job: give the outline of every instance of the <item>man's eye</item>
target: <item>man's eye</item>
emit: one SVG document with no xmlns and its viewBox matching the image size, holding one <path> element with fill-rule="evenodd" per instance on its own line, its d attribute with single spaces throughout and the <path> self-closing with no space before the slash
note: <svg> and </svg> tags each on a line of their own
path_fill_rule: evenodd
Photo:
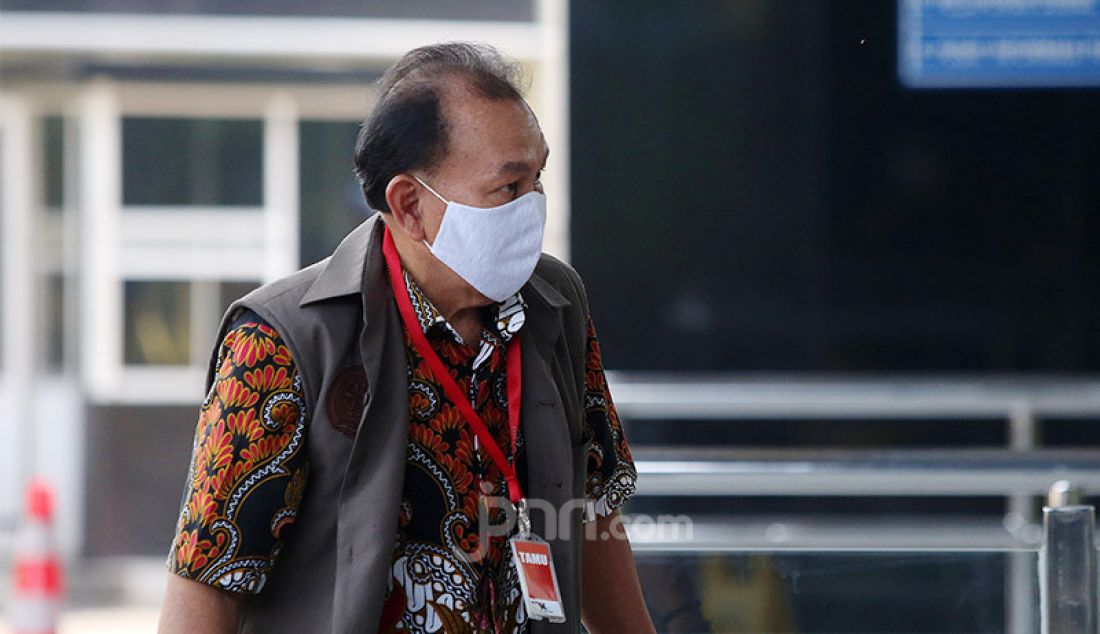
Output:
<svg viewBox="0 0 1100 634">
<path fill-rule="evenodd" d="M 501 187 L 500 190 L 502 192 L 514 196 L 518 190 L 518 182 L 514 182 Z"/>
</svg>

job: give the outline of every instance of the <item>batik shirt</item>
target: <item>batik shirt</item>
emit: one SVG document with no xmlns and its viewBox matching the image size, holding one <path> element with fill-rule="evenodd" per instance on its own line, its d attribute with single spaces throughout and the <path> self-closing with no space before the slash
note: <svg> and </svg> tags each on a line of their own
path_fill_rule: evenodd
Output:
<svg viewBox="0 0 1100 634">
<path fill-rule="evenodd" d="M 476 435 L 434 377 L 410 337 L 406 334 L 410 398 L 410 431 L 400 519 L 388 594 L 379 631 L 440 632 L 525 632 L 528 628 L 519 584 L 504 534 L 482 543 L 478 533 L 479 505 L 485 504 L 491 523 L 499 522 L 509 494 L 501 470 L 478 445 Z M 521 424 L 514 456 L 508 423 L 506 343 L 518 335 L 525 322 L 525 307 L 520 293 L 487 310 L 478 342 L 466 342 L 405 272 L 405 281 L 418 323 L 432 347 L 517 472 L 524 487 L 526 456 Z M 605 516 L 621 506 L 634 490 L 635 472 L 622 427 L 610 399 L 593 324 L 588 320 L 585 436 L 590 440 L 586 494 L 596 513 Z"/>
<path fill-rule="evenodd" d="M 306 413 L 301 377 L 280 334 L 253 313 L 245 310 L 233 323 L 219 345 L 215 379 L 201 407 L 184 498 L 168 563 L 171 573 L 234 592 L 255 593 L 261 591 L 301 503 L 307 475 L 304 445 Z"/>
<path fill-rule="evenodd" d="M 298 511 L 308 473 L 303 433 L 307 418 L 299 373 L 279 333 L 255 314 L 246 310 L 236 318 L 219 346 L 218 370 L 199 417 L 187 487 L 168 568 L 176 574 L 231 591 L 254 594 L 262 589 Z M 503 535 L 481 545 L 477 533 L 478 505 L 485 499 L 508 499 L 501 472 L 485 453 L 406 335 L 410 421 L 406 473 L 387 597 L 380 629 L 416 632 L 522 632 L 527 630 L 518 584 Z M 519 474 L 522 486 L 526 469 L 522 424 L 514 457 L 508 427 L 506 343 L 520 332 L 526 316 L 520 294 L 490 309 L 478 342 L 468 345 L 406 274 L 409 295 L 427 338 Z M 610 398 L 594 327 L 588 322 L 584 435 L 588 442 L 586 497 L 596 514 L 607 516 L 621 506 L 634 492 L 636 474 L 622 426 Z"/>
</svg>

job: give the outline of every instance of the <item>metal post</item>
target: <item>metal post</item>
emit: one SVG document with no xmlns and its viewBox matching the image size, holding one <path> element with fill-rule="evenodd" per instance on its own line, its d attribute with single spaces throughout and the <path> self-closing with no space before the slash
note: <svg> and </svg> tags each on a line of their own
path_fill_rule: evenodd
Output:
<svg viewBox="0 0 1100 634">
<path fill-rule="evenodd" d="M 1095 539 L 1095 508 L 1079 503 L 1080 493 L 1065 481 L 1059 481 L 1051 487 L 1048 506 L 1044 507 L 1044 540 L 1040 552 L 1040 592 L 1042 611 L 1042 634 L 1097 634 L 1097 553 Z"/>
<path fill-rule="evenodd" d="M 1009 568 L 1006 583 L 1007 606 L 1006 619 L 1006 631 L 1011 634 L 1033 634 L 1036 620 L 1036 581 L 1033 555 L 1029 551 L 1011 553 L 1008 560 Z M 1031 546 L 1038 540 L 1038 514 L 1033 495 L 1015 491 L 1008 499 L 1006 526 L 1014 527 L 1017 540 Z M 1008 415 L 1010 444 L 1014 451 L 1030 451 L 1036 447 L 1038 422 L 1035 410 L 1026 399 L 1011 405 Z"/>
</svg>

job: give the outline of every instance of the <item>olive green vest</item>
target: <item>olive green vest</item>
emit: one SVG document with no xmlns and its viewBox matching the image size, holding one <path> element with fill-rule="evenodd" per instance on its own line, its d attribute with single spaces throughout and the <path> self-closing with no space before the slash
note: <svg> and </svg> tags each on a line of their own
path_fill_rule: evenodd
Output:
<svg viewBox="0 0 1100 634">
<path fill-rule="evenodd" d="M 381 246 L 384 224 L 377 214 L 349 234 L 329 258 L 253 292 L 231 305 L 220 329 L 223 336 L 238 307 L 252 309 L 281 332 L 301 372 L 308 410 L 306 447 L 310 463 L 309 479 L 301 509 L 265 588 L 246 603 L 242 631 L 261 633 L 364 633 L 376 631 L 390 575 L 405 468 L 408 426 L 407 364 L 402 324 L 387 280 Z M 582 434 L 587 316 L 587 304 L 581 280 L 570 267 L 544 254 L 522 293 L 527 305 L 523 339 L 522 427 L 528 452 L 527 495 L 561 508 L 570 500 L 583 497 L 586 453 Z M 550 540 L 569 621 L 560 624 L 532 621 L 532 633 L 580 631 L 580 511 L 574 503 L 569 514 L 572 538 Z M 546 518 L 537 511 L 531 515 L 535 532 L 546 537 Z M 207 386 L 211 385 L 215 369 L 212 359 Z"/>
</svg>

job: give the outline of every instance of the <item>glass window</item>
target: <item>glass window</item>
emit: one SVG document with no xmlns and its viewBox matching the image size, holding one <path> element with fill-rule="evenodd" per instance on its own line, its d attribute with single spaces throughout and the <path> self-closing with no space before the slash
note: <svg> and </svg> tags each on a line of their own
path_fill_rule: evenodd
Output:
<svg viewBox="0 0 1100 634">
<path fill-rule="evenodd" d="M 219 316 L 223 314 L 233 302 L 250 292 L 259 286 L 259 282 L 222 282 L 219 286 Z"/>
<path fill-rule="evenodd" d="M 124 363 L 134 365 L 188 365 L 190 361 L 190 283 L 185 281 L 126 281 L 124 297 L 125 304 L 124 313 L 125 336 Z"/>
<path fill-rule="evenodd" d="M 263 123 L 259 120 L 125 117 L 123 121 L 123 205 L 235 206 L 261 206 L 263 202 Z"/>
<path fill-rule="evenodd" d="M 41 328 L 41 366 L 48 372 L 60 372 L 63 368 L 65 360 L 65 278 L 61 273 L 45 275 L 40 282 L 41 296 L 39 306 L 40 310 L 38 323 Z"/>
<path fill-rule="evenodd" d="M 41 149 L 43 176 L 42 193 L 44 206 L 50 210 L 60 210 L 64 203 L 64 119 L 60 116 L 49 116 L 42 119 Z"/>
<path fill-rule="evenodd" d="M 1033 550 L 993 550 L 913 551 L 860 550 L 830 551 L 662 550 L 646 550 L 635 554 L 638 576 L 652 616 L 660 631 L 767 632 L 876 632 L 882 634 L 906 632 L 995 632 L 1040 630 L 1036 609 L 1014 627 L 1005 620 L 1012 600 L 1036 606 L 1039 600 L 1036 573 L 1039 555 Z M 1027 585 L 1020 591 L 1007 591 L 1015 566 L 1025 566 Z M 637 543 L 659 530 L 634 522 L 631 540 Z M 659 527 L 673 535 L 676 524 Z"/>
<path fill-rule="evenodd" d="M 125 322 L 124 361 L 126 365 L 166 365 L 170 366 L 193 365 L 202 366 L 207 363 L 221 317 L 232 302 L 260 285 L 255 281 L 224 281 L 220 282 L 160 280 L 150 281 L 126 281 L 124 317 Z"/>
<path fill-rule="evenodd" d="M 627 371 L 1091 374 L 1100 372 L 1100 146 L 1100 90 L 910 91 L 897 80 L 896 2 L 775 2 L 627 3 L 593 0 L 570 4 L 572 263 L 584 276 L 608 366 Z M 653 91 L 660 85 L 683 86 L 681 91 Z"/>
<path fill-rule="evenodd" d="M 370 213 L 353 170 L 353 155 L 359 124 L 353 121 L 302 121 L 299 127 L 300 169 L 300 265 L 306 266 L 327 257 L 339 243 L 342 238 L 366 218 Z"/>
</svg>

